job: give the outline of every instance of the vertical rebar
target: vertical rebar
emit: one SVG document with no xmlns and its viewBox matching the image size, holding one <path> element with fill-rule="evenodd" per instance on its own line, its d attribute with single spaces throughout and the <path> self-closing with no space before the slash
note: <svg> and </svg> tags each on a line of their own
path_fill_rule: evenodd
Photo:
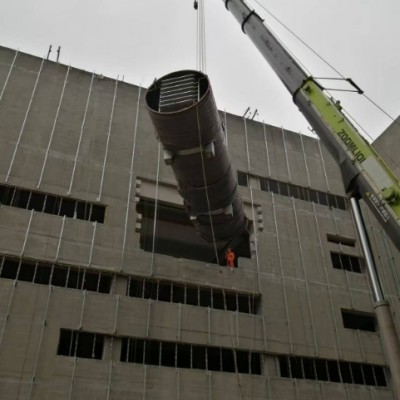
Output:
<svg viewBox="0 0 400 400">
<path fill-rule="evenodd" d="M 97 226 L 97 222 L 93 222 L 93 232 L 92 237 L 90 250 L 88 263 L 87 266 L 90 267 L 91 267 L 93 255 L 95 239 L 96 235 Z"/>
<path fill-rule="evenodd" d="M 141 91 L 141 86 L 139 86 L 138 91 L 137 107 L 136 112 L 134 130 L 132 148 L 132 153 L 129 174 L 129 180 L 127 201 L 126 208 L 124 227 L 124 232 L 122 248 L 121 252 L 120 271 L 122 271 L 124 259 L 127 236 L 129 217 L 130 206 L 132 187 L 132 182 L 134 175 L 133 169 L 134 167 L 134 163 L 136 144 L 138 125 L 138 121 L 140 105 Z"/>
<path fill-rule="evenodd" d="M 16 59 L 20 51 L 16 50 L 13 60 L 11 64 L 6 78 L 1 92 L 0 95 L 0 103 L 2 99 L 6 88 L 10 77 L 15 64 Z"/>
<path fill-rule="evenodd" d="M 66 218 L 66 216 L 63 216 L 62 221 L 62 223 L 59 238 L 58 242 L 57 247 L 55 258 L 55 261 L 58 261 L 62 238 L 63 235 Z"/>
<path fill-rule="evenodd" d="M 90 84 L 84 112 L 83 119 L 81 125 L 79 137 L 76 151 L 74 159 L 74 164 L 73 169 L 71 175 L 70 184 L 67 193 L 69 196 L 71 193 L 73 184 L 75 176 L 76 169 L 79 155 L 82 139 L 86 121 L 88 109 L 92 91 L 95 74 L 93 73 L 92 75 Z"/>
<path fill-rule="evenodd" d="M 102 169 L 99 191 L 97 198 L 98 201 L 102 200 L 101 199 L 103 188 L 104 180 L 106 165 L 108 157 L 110 139 L 113 121 L 115 107 L 115 103 L 117 95 L 118 81 L 119 76 L 118 75 L 115 84 L 114 92 L 111 111 L 107 135 L 106 145 L 105 152 Z"/>
<path fill-rule="evenodd" d="M 271 193 L 273 213 L 275 227 L 278 253 L 280 269 L 281 273 L 282 287 L 284 298 L 285 307 L 287 322 L 288 335 L 289 339 L 290 351 L 293 355 L 293 343 L 291 329 L 291 325 L 289 313 L 287 296 L 286 289 L 285 276 L 283 268 L 281 249 L 279 237 L 279 233 L 277 220 L 275 200 L 274 193 Z"/>
<path fill-rule="evenodd" d="M 301 263 L 306 288 L 307 298 L 307 302 L 310 315 L 312 332 L 315 349 L 315 355 L 319 354 L 318 346 L 315 329 L 314 324 L 314 318 L 311 304 L 310 293 L 306 268 L 304 264 L 304 259 L 302 246 L 301 241 L 301 237 L 297 214 L 294 197 L 292 197 L 292 204 L 293 208 L 297 234 L 298 238 L 297 239 L 299 247 Z"/>
<path fill-rule="evenodd" d="M 248 139 L 248 134 L 247 129 L 246 118 L 243 118 L 244 127 L 245 135 L 246 152 L 247 158 L 247 169 L 249 173 L 251 169 L 250 160 L 249 152 Z"/>
<path fill-rule="evenodd" d="M 338 328 L 335 315 L 335 309 L 333 300 L 331 287 L 326 262 L 325 256 L 322 245 L 321 234 L 316 211 L 315 203 L 313 201 L 312 203 L 315 222 L 318 236 L 319 246 L 321 253 L 325 276 L 327 286 L 328 290 L 330 307 L 334 326 L 336 346 L 337 354 L 340 359 L 342 358 L 342 353 L 340 339 L 338 331 Z"/>
<path fill-rule="evenodd" d="M 6 327 L 6 325 L 10 317 L 10 312 L 14 296 L 15 288 L 17 284 L 17 282 L 18 281 L 14 280 L 12 288 L 10 295 L 9 301 L 7 306 L 7 310 L 5 316 L 4 315 L 4 320 L 0 335 L 0 349 L 1 347 L 3 338 Z"/>
<path fill-rule="evenodd" d="M 325 163 L 323 155 L 322 150 L 320 143 L 320 140 L 317 140 L 319 151 L 321 158 L 322 165 L 325 179 L 327 190 L 328 193 L 330 193 L 330 187 L 328 177 L 327 175 Z"/>
<path fill-rule="evenodd" d="M 266 133 L 265 123 L 263 120 L 263 130 L 264 138 L 267 160 L 267 176 L 270 177 L 271 175 L 271 171 L 270 160 L 268 146 L 267 136 Z"/>
<path fill-rule="evenodd" d="M 27 227 L 25 234 L 24 241 L 21 249 L 20 256 L 22 257 L 24 254 L 28 238 L 30 231 L 30 229 L 34 213 L 35 213 L 35 210 L 32 209 L 30 213 L 30 215 Z"/>
<path fill-rule="evenodd" d="M 45 328 L 47 325 L 47 318 L 48 310 L 50 302 L 51 294 L 53 290 L 53 286 L 49 284 L 48 290 L 48 294 L 45 308 L 40 337 L 37 351 L 35 355 L 34 365 L 32 373 L 31 382 L 28 399 L 31 399 L 33 389 L 35 381 L 36 381 L 36 374 L 39 358 Z"/>
<path fill-rule="evenodd" d="M 161 148 L 161 144 L 162 143 L 158 142 L 158 153 L 157 168 L 156 177 L 155 198 L 154 214 L 153 221 L 153 234 L 152 243 L 151 264 L 150 275 L 153 276 L 154 272 L 154 256 L 155 250 L 156 234 L 158 207 L 158 200 L 159 180 L 160 168 Z"/>
<path fill-rule="evenodd" d="M 12 157 L 6 176 L 5 182 L 8 182 L 10 177 L 11 172 L 15 159 L 17 151 L 20 145 L 21 140 L 27 120 L 36 91 L 43 67 L 44 63 L 45 63 L 45 59 L 43 58 L 38 72 L 36 78 L 33 90 L 32 91 L 26 112 L 25 113 L 23 121 L 15 146 Z"/>
<path fill-rule="evenodd" d="M 65 91 L 66 85 L 67 84 L 70 70 L 70 66 L 68 66 L 61 93 L 58 105 L 50 134 L 48 145 L 46 149 L 45 156 L 42 167 L 40 175 L 38 182 L 36 186 L 39 189 L 42 181 L 46 163 L 48 158 L 49 152 L 52 142 L 55 130 L 57 123 L 60 110 Z"/>
<path fill-rule="evenodd" d="M 303 135 L 301 134 L 299 134 L 302 147 L 303 156 L 305 164 L 305 166 L 307 177 L 308 187 L 312 186 L 311 185 L 310 176 L 307 161 L 305 149 L 303 139 Z"/>
<path fill-rule="evenodd" d="M 289 162 L 289 158 L 287 153 L 286 136 L 285 131 L 283 127 L 281 127 L 282 137 L 283 141 L 283 145 L 284 149 L 286 162 L 288 173 L 288 181 L 291 182 L 291 176 Z"/>
</svg>

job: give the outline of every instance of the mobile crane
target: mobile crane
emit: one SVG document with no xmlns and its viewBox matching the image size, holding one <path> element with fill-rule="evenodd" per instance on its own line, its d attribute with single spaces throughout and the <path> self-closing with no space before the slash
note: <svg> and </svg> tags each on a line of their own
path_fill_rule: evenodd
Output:
<svg viewBox="0 0 400 400">
<path fill-rule="evenodd" d="M 344 114 L 339 103 L 325 93 L 323 88 L 312 76 L 308 76 L 305 72 L 264 24 L 259 15 L 248 7 L 242 0 L 223 0 L 227 9 L 231 12 L 241 25 L 243 32 L 250 38 L 293 97 L 294 102 L 329 151 L 338 162 L 341 170 L 347 194 L 364 199 L 396 246 L 400 251 L 400 185 L 398 180 L 375 150 L 368 144 Z"/>
<path fill-rule="evenodd" d="M 346 191 L 351 198 L 351 203 L 355 218 L 375 299 L 375 309 L 382 339 L 391 371 L 393 386 L 400 399 L 400 346 L 389 304 L 385 301 L 368 243 L 357 199 L 362 198 L 376 216 L 396 247 L 400 250 L 400 182 L 377 153 L 359 133 L 342 111 L 340 104 L 324 92 L 324 88 L 312 77 L 307 74 L 263 22 L 261 18 L 255 11 L 250 9 L 243 0 L 223 0 L 225 6 L 241 25 L 242 30 L 252 41 L 291 94 L 294 102 L 334 158 L 339 163 Z M 349 79 L 359 93 L 363 92 Z"/>
</svg>

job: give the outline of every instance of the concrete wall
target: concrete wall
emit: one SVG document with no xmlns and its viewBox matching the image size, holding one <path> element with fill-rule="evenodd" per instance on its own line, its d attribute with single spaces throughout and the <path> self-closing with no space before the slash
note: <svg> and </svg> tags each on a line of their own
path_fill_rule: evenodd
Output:
<svg viewBox="0 0 400 400">
<path fill-rule="evenodd" d="M 106 205 L 105 224 L 63 217 L 0 205 L 0 254 L 56 263 L 112 273 L 115 277 L 111 294 L 102 294 L 0 278 L 0 391 L 2 399 L 93 399 L 97 398 L 192 399 L 246 398 L 263 399 L 365 399 L 393 399 L 391 389 L 360 385 L 282 378 L 274 356 L 281 354 L 358 362 L 385 366 L 385 359 L 378 333 L 343 328 L 341 308 L 372 312 L 373 307 L 366 275 L 332 268 L 330 250 L 361 256 L 351 212 L 261 191 L 256 176 L 265 177 L 344 196 L 340 174 L 335 162 L 316 139 L 221 112 L 226 123 L 228 148 L 234 167 L 253 176 L 248 187 L 239 187 L 244 202 L 262 209 L 262 229 L 256 231 L 256 251 L 251 259 L 242 259 L 233 273 L 216 265 L 144 252 L 140 247 L 137 226 L 136 200 L 140 195 L 139 180 L 155 181 L 159 167 L 159 184 L 164 187 L 176 184 L 171 170 L 160 161 L 158 144 L 144 104 L 145 90 L 131 85 L 6 49 L 0 47 L 0 183 Z M 125 336 L 257 351 L 265 358 L 262 376 L 128 364 L 119 361 L 120 338 Z M 125 295 L 129 276 L 150 277 L 263 296 L 260 314 L 255 315 L 133 298 Z M 106 338 L 102 360 L 58 356 L 57 351 L 61 328 L 104 334 Z M 399 257 L 393 247 L 382 239 L 382 233 L 373 226 L 374 244 L 386 294 L 392 303 L 399 324 L 398 286 L 392 276 L 398 277 Z M 327 233 L 356 239 L 356 246 L 348 249 L 327 241 Z M 169 202 L 182 202 L 174 193 L 165 189 Z"/>
</svg>

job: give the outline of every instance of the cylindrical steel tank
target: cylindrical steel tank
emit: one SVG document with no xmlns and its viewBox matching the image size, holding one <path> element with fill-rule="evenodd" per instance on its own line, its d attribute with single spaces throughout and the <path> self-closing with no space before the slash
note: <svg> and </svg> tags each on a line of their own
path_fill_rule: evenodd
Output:
<svg viewBox="0 0 400 400">
<path fill-rule="evenodd" d="M 171 73 L 155 81 L 147 91 L 146 102 L 151 119 L 164 149 L 164 159 L 167 164 L 171 165 L 178 183 L 178 190 L 183 199 L 188 212 L 193 220 L 198 231 L 203 238 L 210 242 L 214 240 L 227 243 L 247 230 L 247 221 L 244 213 L 241 199 L 237 191 L 237 180 L 226 150 L 224 129 L 218 113 L 208 77 L 201 72 L 186 70 Z"/>
</svg>

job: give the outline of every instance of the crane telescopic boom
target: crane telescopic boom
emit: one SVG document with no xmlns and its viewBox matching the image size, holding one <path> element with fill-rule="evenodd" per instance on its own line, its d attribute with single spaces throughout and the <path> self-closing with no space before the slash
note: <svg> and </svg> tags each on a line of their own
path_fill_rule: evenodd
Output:
<svg viewBox="0 0 400 400">
<path fill-rule="evenodd" d="M 341 110 L 340 104 L 326 94 L 320 84 L 306 73 L 280 42 L 264 24 L 259 15 L 248 7 L 243 0 L 223 0 L 227 9 L 231 12 L 241 25 L 243 31 L 252 41 L 292 95 L 294 102 L 338 163 L 342 173 L 346 191 L 350 195 L 363 198 L 380 222 L 383 228 L 392 240 L 396 247 L 400 250 L 400 188 L 399 181 L 378 154 L 358 132 Z"/>
</svg>

